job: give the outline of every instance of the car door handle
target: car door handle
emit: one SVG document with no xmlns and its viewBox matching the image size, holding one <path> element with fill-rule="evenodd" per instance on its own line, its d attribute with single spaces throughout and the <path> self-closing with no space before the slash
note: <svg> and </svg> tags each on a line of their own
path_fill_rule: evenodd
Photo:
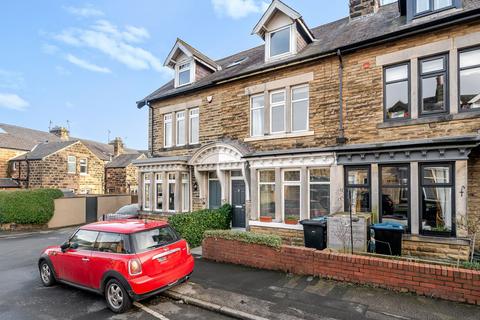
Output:
<svg viewBox="0 0 480 320">
<path fill-rule="evenodd" d="M 89 261 L 89 258 L 85 257 L 84 258 L 83 256 L 82 261 L 87 262 Z"/>
</svg>

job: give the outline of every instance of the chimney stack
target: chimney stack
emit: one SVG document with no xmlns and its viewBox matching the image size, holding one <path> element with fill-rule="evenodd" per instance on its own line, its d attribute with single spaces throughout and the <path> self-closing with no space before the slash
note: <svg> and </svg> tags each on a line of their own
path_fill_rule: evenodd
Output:
<svg viewBox="0 0 480 320">
<path fill-rule="evenodd" d="M 120 137 L 116 137 L 112 142 L 114 149 L 114 155 L 115 157 L 121 154 L 123 154 L 124 150 L 124 147 L 122 139 Z"/>
<path fill-rule="evenodd" d="M 54 126 L 56 127 L 51 128 L 49 132 L 60 138 L 63 141 L 68 141 L 69 139 L 69 131 L 67 128 L 58 126 Z"/>
<path fill-rule="evenodd" d="M 380 0 L 349 0 L 350 15 L 350 19 L 354 19 L 357 18 L 376 13 L 378 10 L 380 6 Z"/>
</svg>

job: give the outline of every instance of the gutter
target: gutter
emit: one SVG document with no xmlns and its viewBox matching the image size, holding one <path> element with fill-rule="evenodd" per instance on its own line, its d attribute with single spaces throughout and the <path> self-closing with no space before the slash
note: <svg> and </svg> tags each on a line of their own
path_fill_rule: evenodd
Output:
<svg viewBox="0 0 480 320">
<path fill-rule="evenodd" d="M 395 40 L 397 40 L 422 33 L 436 30 L 458 24 L 473 21 L 480 19 L 480 8 L 479 8 L 434 20 L 415 26 L 362 41 L 349 45 L 342 46 L 326 52 L 318 53 L 292 60 L 288 63 L 271 67 L 267 66 L 259 68 L 252 72 L 244 72 L 237 75 L 217 80 L 203 86 L 170 94 L 158 98 L 154 98 L 150 100 L 146 99 L 137 102 L 137 108 L 141 108 L 150 102 L 164 100 L 189 93 L 192 93 L 212 87 L 216 85 L 225 83 L 280 69 L 282 69 L 336 55 L 339 49 L 344 54 L 353 52 L 357 50 Z"/>
</svg>

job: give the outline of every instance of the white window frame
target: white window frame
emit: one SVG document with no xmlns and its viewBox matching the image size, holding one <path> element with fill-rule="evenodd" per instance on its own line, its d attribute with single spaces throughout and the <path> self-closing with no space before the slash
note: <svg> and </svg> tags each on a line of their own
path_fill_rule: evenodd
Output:
<svg viewBox="0 0 480 320">
<path fill-rule="evenodd" d="M 275 60 L 284 58 L 296 53 L 296 39 L 295 35 L 294 28 L 293 29 L 294 24 L 289 24 L 291 25 L 284 26 L 271 31 L 266 34 L 265 56 L 267 61 L 271 60 Z M 290 32 L 289 51 L 281 54 L 279 54 L 272 56 L 270 55 L 271 39 L 272 34 L 283 30 L 288 28 Z"/>
<path fill-rule="evenodd" d="M 194 82 L 195 70 L 196 68 L 194 59 L 187 59 L 189 60 L 185 60 L 178 62 L 175 66 L 175 87 L 180 87 L 188 85 Z M 180 70 L 180 68 L 188 63 L 189 65 L 188 69 L 190 72 L 190 78 L 188 83 L 181 84 L 179 83 L 180 77 L 179 78 L 180 71 L 184 71 L 185 69 Z"/>
<path fill-rule="evenodd" d="M 189 144 L 199 144 L 199 140 L 200 127 L 199 108 L 194 108 L 189 110 Z M 197 140 L 195 141 L 193 140 L 192 133 L 193 133 L 192 126 L 193 128 L 192 123 L 194 119 L 197 119 L 198 123 L 198 124 Z"/>
<path fill-rule="evenodd" d="M 152 200 L 151 197 L 151 183 L 150 174 L 144 174 L 143 181 L 143 209 L 146 211 L 150 211 L 152 210 L 151 205 Z M 149 200 L 147 203 L 147 196 L 146 198 L 147 191 L 146 193 L 146 188 L 147 184 L 149 186 L 149 190 L 148 195 Z"/>
<path fill-rule="evenodd" d="M 68 156 L 67 159 L 67 173 L 70 174 L 76 174 L 77 169 L 76 162 L 76 157 L 74 156 Z M 74 164 L 74 171 L 70 171 L 69 165 L 71 164 Z"/>
<path fill-rule="evenodd" d="M 274 200 L 276 197 L 275 193 L 279 191 L 277 190 L 276 185 L 276 180 L 275 169 L 271 168 L 272 169 L 266 169 L 258 170 L 257 173 L 257 182 L 258 180 L 257 193 L 258 196 L 257 207 L 258 216 L 260 219 L 261 215 L 262 217 L 260 209 L 261 205 L 261 186 L 264 185 L 273 185 L 274 187 Z M 262 182 L 260 176 L 261 178 L 261 172 L 265 172 L 263 171 L 273 171 L 274 173 L 274 181 L 272 182 Z M 273 220 L 277 219 L 276 218 L 276 212 L 274 212 L 274 215 Z M 278 204 L 275 201 L 275 208 L 276 210 Z"/>
<path fill-rule="evenodd" d="M 171 113 L 164 115 L 164 148 L 168 148 L 173 146 L 174 135 L 173 134 L 173 114 Z M 167 144 L 167 138 L 166 140 L 167 134 L 166 136 L 167 131 L 167 127 L 166 124 L 169 123 L 170 125 L 170 138 L 171 140 L 169 144 Z"/>
<path fill-rule="evenodd" d="M 185 120 L 185 111 L 178 111 L 180 112 L 176 112 L 175 117 L 176 124 L 175 133 L 175 145 L 178 146 L 184 146 L 186 145 L 185 128 L 186 125 Z M 179 123 L 179 122 L 183 121 L 183 129 L 180 133 L 179 128 L 180 128 Z M 179 139 L 182 134 L 183 136 L 183 143 L 180 143 L 179 140 L 181 139 Z"/>
<path fill-rule="evenodd" d="M 308 172 L 307 177 L 308 184 L 307 189 L 308 189 L 307 193 L 307 197 L 308 205 L 307 204 L 308 210 L 308 216 L 309 220 L 311 218 L 310 211 L 310 204 L 311 206 L 310 197 L 311 185 L 329 185 L 329 187 L 331 183 L 330 168 L 331 167 L 312 167 L 307 169 Z M 327 182 L 311 182 L 310 180 L 310 176 L 311 170 L 315 170 L 316 169 L 327 169 L 329 172 L 329 181 Z M 331 195 L 329 190 L 329 196 L 331 199 Z M 331 207 L 330 210 L 331 212 Z"/>
<path fill-rule="evenodd" d="M 253 108 L 253 99 L 256 98 L 264 96 L 264 93 L 260 93 L 262 94 L 258 94 L 250 96 L 250 135 L 251 137 L 255 137 L 264 136 L 265 128 L 264 129 L 265 119 L 265 98 L 263 105 L 260 107 Z M 263 121 L 262 125 L 263 131 L 260 135 L 254 135 L 253 132 L 253 112 L 256 110 L 261 110 L 259 109 L 263 109 Z"/>
<path fill-rule="evenodd" d="M 295 133 L 300 132 L 305 132 L 309 131 L 309 116 L 310 106 L 309 101 L 310 97 L 309 86 L 308 84 L 304 84 L 300 85 L 294 86 L 290 88 L 290 98 L 291 96 L 290 103 L 291 114 L 290 119 L 290 124 L 291 132 Z M 302 101 L 307 101 L 307 105 L 306 124 L 306 128 L 302 130 L 293 130 L 294 109 L 293 107 L 294 103 L 299 102 L 304 102 Z M 293 100 L 293 90 L 297 89 L 301 89 L 302 88 L 307 88 L 307 98 L 300 99 L 296 100 Z"/>
<path fill-rule="evenodd" d="M 300 190 L 299 195 L 299 205 L 300 203 L 299 212 L 299 220 L 301 220 L 303 206 L 302 208 L 302 198 L 303 190 L 301 180 L 302 182 L 302 173 L 300 168 L 296 169 L 294 168 L 288 169 L 286 169 L 282 170 L 282 178 L 281 183 L 282 187 L 281 202 L 281 206 L 282 222 L 286 221 L 285 220 L 285 186 L 298 186 Z M 288 172 L 298 172 L 299 174 L 299 180 L 297 181 L 285 181 L 285 173 Z"/>
<path fill-rule="evenodd" d="M 175 195 L 176 178 L 176 174 L 172 172 L 168 172 L 170 173 L 167 173 L 167 182 L 168 180 L 167 187 L 167 198 L 168 200 L 166 204 L 166 210 L 163 211 L 170 212 L 175 212 L 175 206 L 176 196 L 174 196 L 174 202 L 173 200 L 174 208 L 172 211 L 170 208 L 170 185 L 173 184 L 173 189 L 174 187 L 173 194 Z M 172 174 L 173 178 L 173 179 L 170 178 Z"/>
<path fill-rule="evenodd" d="M 182 212 L 189 212 L 190 208 L 190 177 L 189 179 L 190 176 L 188 172 L 181 172 L 181 176 L 182 196 Z M 187 197 L 188 203 L 186 208 L 185 205 L 185 192 L 184 186 L 186 183 L 187 187 L 186 189 L 188 190 L 187 194 L 188 198 Z M 185 177 L 186 175 L 186 179 Z"/>
<path fill-rule="evenodd" d="M 17 163 L 18 162 L 14 161 L 12 163 L 12 171 L 16 171 L 17 169 Z"/>
<path fill-rule="evenodd" d="M 269 106 L 270 112 L 269 117 L 270 117 L 269 121 L 270 125 L 270 134 L 273 134 L 271 135 L 286 133 L 286 126 L 287 122 L 286 115 L 286 110 L 287 104 L 286 106 L 287 101 L 286 90 L 284 89 L 279 89 L 281 90 L 277 90 L 269 92 L 269 94 L 270 108 Z M 273 108 L 281 106 L 282 105 L 283 105 L 283 109 L 284 127 L 282 131 L 275 131 L 275 132 L 272 130 Z M 274 94 L 281 93 L 279 92 L 283 92 L 284 98 L 283 102 L 279 102 L 273 103 L 272 100 Z"/>
<path fill-rule="evenodd" d="M 79 171 L 80 175 L 88 175 L 88 160 L 87 158 L 83 158 L 79 160 L 79 166 L 80 170 Z M 85 172 L 82 172 L 82 167 L 86 168 L 85 169 Z M 84 165 L 83 163 L 82 165 L 82 161 L 85 161 Z"/>
<path fill-rule="evenodd" d="M 159 172 L 161 173 L 156 173 L 154 174 L 155 178 L 154 185 L 154 206 L 153 211 L 159 212 L 163 212 L 164 207 L 163 198 L 164 194 L 163 185 L 163 172 Z M 157 195 L 158 191 L 158 186 L 160 183 L 162 190 L 162 208 L 160 209 L 157 208 L 158 203 L 158 199 Z"/>
</svg>

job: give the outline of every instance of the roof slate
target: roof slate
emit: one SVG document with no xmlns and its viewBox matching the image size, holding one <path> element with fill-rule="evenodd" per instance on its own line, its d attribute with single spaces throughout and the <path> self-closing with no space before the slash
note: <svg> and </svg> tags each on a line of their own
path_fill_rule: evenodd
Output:
<svg viewBox="0 0 480 320">
<path fill-rule="evenodd" d="M 377 13 L 352 20 L 348 17 L 316 27 L 311 30 L 317 40 L 307 45 L 303 50 L 293 57 L 278 61 L 266 63 L 264 59 L 264 44 L 235 54 L 216 61 L 223 69 L 206 76 L 193 84 L 174 89 L 174 81 L 172 80 L 138 102 L 138 106 L 142 107 L 144 102 L 163 99 L 182 93 L 209 86 L 222 81 L 260 71 L 271 67 L 275 67 L 312 57 L 335 53 L 337 49 L 357 44 L 383 36 L 419 27 L 446 17 L 450 17 L 464 13 L 476 11 L 480 8 L 480 0 L 463 0 L 463 8 L 431 15 L 408 23 L 405 16 L 400 15 L 397 3 L 381 6 Z M 227 68 L 228 64 L 248 56 L 250 58 L 233 67 Z"/>
<path fill-rule="evenodd" d="M 109 168 L 124 168 L 133 163 L 133 161 L 139 159 L 143 155 L 139 153 L 135 154 L 122 154 L 116 157 L 104 167 Z"/>
<path fill-rule="evenodd" d="M 71 141 L 61 141 L 51 142 L 39 144 L 31 151 L 25 154 L 16 157 L 10 160 L 40 160 L 47 156 L 59 151 L 80 141 L 78 140 L 73 140 Z"/>
</svg>

